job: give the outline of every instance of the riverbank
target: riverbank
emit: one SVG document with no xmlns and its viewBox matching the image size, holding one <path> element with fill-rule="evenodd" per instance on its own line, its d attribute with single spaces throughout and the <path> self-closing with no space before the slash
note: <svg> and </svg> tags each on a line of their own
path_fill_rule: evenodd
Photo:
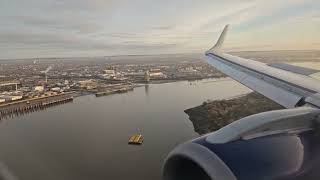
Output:
<svg viewBox="0 0 320 180">
<path fill-rule="evenodd" d="M 141 83 L 131 84 L 133 85 L 120 86 L 118 85 L 105 88 L 100 88 L 99 90 L 95 89 L 89 90 L 75 90 L 74 97 L 79 97 L 89 95 L 94 95 L 97 97 L 106 96 L 116 94 L 126 93 L 127 92 L 132 91 L 136 88 L 144 86 L 146 86 L 154 84 L 162 84 L 180 82 L 189 82 L 191 83 L 199 81 L 208 80 L 213 80 L 205 83 L 208 83 L 222 81 L 228 81 L 232 79 L 222 76 L 218 78 L 203 78 L 185 79 L 165 80 L 152 80 L 147 83 L 144 81 L 139 82 Z"/>
<path fill-rule="evenodd" d="M 202 135 L 219 129 L 237 120 L 250 115 L 271 110 L 282 109 L 283 107 L 270 100 L 263 96 L 257 93 L 253 92 L 246 95 L 226 100 L 218 100 L 210 102 L 205 102 L 201 105 L 196 107 L 185 110 L 185 113 L 189 115 L 189 119 L 193 122 L 194 130 L 199 134 Z"/>
</svg>

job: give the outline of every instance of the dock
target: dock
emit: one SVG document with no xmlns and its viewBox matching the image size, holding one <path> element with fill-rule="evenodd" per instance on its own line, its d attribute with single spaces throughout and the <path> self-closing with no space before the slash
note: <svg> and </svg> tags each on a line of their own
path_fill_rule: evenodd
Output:
<svg viewBox="0 0 320 180">
<path fill-rule="evenodd" d="M 0 120 L 8 118 L 12 118 L 18 116 L 25 115 L 23 114 L 31 113 L 36 111 L 43 110 L 52 106 L 58 105 L 70 102 L 74 101 L 73 100 L 73 92 L 66 92 L 68 93 L 63 93 L 55 95 L 52 95 L 40 97 L 31 98 L 7 103 L 0 104 Z"/>
<path fill-rule="evenodd" d="M 95 93 L 95 96 L 98 97 L 105 96 L 113 94 L 117 94 L 126 93 L 130 91 L 133 91 L 134 90 L 134 86 L 129 86 L 127 87 L 117 88 L 110 90 L 106 90 L 102 92 L 99 92 Z"/>
<path fill-rule="evenodd" d="M 137 134 L 132 136 L 129 138 L 128 144 L 135 145 L 141 145 L 143 142 L 143 136 L 141 134 Z"/>
<path fill-rule="evenodd" d="M 104 92 L 99 92 L 95 94 L 97 98 L 98 97 L 110 95 L 115 93 L 112 91 L 106 91 Z"/>
</svg>

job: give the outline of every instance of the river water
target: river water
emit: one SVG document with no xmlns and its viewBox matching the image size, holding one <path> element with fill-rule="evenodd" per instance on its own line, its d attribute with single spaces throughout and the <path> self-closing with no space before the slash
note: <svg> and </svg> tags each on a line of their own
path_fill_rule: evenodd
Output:
<svg viewBox="0 0 320 180">
<path fill-rule="evenodd" d="M 213 79 L 191 82 L 186 81 L 162 84 L 153 84 L 137 88 L 132 92 L 101 97 L 97 98 L 91 95 L 76 98 L 73 102 L 11 119 L 3 120 L 0 124 L 0 172 L 10 171 L 18 180 L 104 180 L 108 179 L 121 180 L 135 179 L 140 180 L 160 180 L 163 161 L 167 154 L 178 144 L 198 136 L 194 131 L 192 124 L 183 110 L 199 105 L 207 99 L 222 99 L 250 92 L 247 88 L 229 79 L 225 79 L 217 81 Z M 134 133 L 140 133 L 144 135 L 144 143 L 140 146 L 127 145 L 128 138 Z"/>
</svg>

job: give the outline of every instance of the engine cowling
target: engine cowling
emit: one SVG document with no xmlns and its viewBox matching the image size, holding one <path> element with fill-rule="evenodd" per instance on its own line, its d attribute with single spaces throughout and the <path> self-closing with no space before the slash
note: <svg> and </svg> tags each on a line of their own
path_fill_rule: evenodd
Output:
<svg viewBox="0 0 320 180">
<path fill-rule="evenodd" d="M 163 178 L 166 180 L 217 180 L 221 179 L 226 180 L 242 179 L 246 180 L 255 179 L 318 179 L 320 175 L 316 167 L 320 166 L 320 146 L 317 126 L 319 119 L 319 110 L 311 108 L 296 108 L 294 109 L 273 111 L 250 116 L 237 121 L 213 133 L 201 137 L 178 146 L 168 155 L 163 168 Z"/>
</svg>

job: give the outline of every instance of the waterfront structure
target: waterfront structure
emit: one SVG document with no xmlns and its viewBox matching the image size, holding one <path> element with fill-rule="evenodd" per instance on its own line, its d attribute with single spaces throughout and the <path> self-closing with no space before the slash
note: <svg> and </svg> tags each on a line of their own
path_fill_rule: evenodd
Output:
<svg viewBox="0 0 320 180">
<path fill-rule="evenodd" d="M 74 101 L 73 100 L 73 92 L 68 92 L 70 93 L 64 93 L 49 95 L 43 95 L 40 97 L 36 97 L 23 100 L 18 100 L 10 102 L 5 102 L 0 105 L 0 120 L 4 118 L 11 117 L 13 117 L 13 115 L 22 115 L 26 113 L 32 112 L 46 108 L 51 106 L 65 103 Z M 0 102 L 3 101 L 0 97 Z M 12 97 L 15 98 L 17 97 Z"/>
<path fill-rule="evenodd" d="M 150 81 L 150 75 L 149 71 L 146 71 L 144 77 L 145 81 L 148 82 Z"/>
</svg>

